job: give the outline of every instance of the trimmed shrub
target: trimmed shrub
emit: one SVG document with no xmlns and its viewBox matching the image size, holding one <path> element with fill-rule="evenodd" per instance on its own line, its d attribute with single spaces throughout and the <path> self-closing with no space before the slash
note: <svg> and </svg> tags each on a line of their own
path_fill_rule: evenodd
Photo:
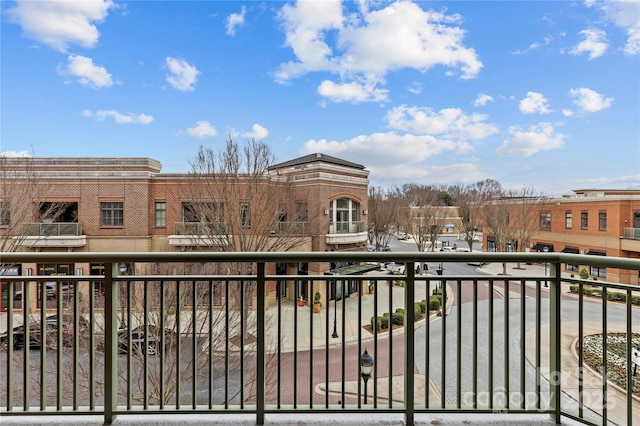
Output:
<svg viewBox="0 0 640 426">
<path fill-rule="evenodd" d="M 420 303 L 414 303 L 414 321 L 416 321 L 420 319 L 422 315 L 423 311 Z"/>
<path fill-rule="evenodd" d="M 578 285 L 570 285 L 570 292 L 573 293 L 579 293 L 580 286 Z"/>
<path fill-rule="evenodd" d="M 419 304 L 421 311 L 421 313 L 425 313 L 426 311 L 427 306 L 426 305 L 426 301 L 423 299 Z"/>
<path fill-rule="evenodd" d="M 400 313 L 404 315 L 404 308 L 397 308 L 396 311 L 396 313 Z"/>
<path fill-rule="evenodd" d="M 589 275 L 588 270 L 584 268 L 582 269 L 581 269 L 579 274 L 581 279 L 588 279 Z"/>
<path fill-rule="evenodd" d="M 392 314 L 392 324 L 397 325 L 403 325 L 404 323 L 404 312 L 400 313 L 401 312 L 397 312 Z"/>
<path fill-rule="evenodd" d="M 635 305 L 640 305 L 640 296 L 632 296 L 631 299 L 631 303 Z"/>
<path fill-rule="evenodd" d="M 434 295 L 435 296 L 431 296 L 429 300 L 429 309 L 430 311 L 439 309 L 441 305 L 441 302 L 439 297 Z"/>
<path fill-rule="evenodd" d="M 371 325 L 373 329 L 374 327 L 374 321 L 375 323 L 375 329 L 378 330 L 382 329 L 382 318 L 380 317 L 376 317 L 372 316 L 371 319 Z"/>
<path fill-rule="evenodd" d="M 442 295 L 443 291 L 443 289 L 441 288 L 436 288 L 432 291 L 432 295 Z"/>
</svg>

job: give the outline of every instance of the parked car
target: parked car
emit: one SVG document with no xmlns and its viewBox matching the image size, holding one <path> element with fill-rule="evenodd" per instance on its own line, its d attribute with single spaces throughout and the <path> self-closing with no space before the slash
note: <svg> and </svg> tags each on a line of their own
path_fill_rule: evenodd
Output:
<svg viewBox="0 0 640 426">
<path fill-rule="evenodd" d="M 385 266 L 389 274 L 403 274 L 405 271 L 405 264 L 403 263 L 398 263 L 392 262 L 394 263 L 387 263 Z"/>
<path fill-rule="evenodd" d="M 55 298 L 57 291 L 57 282 L 46 282 L 45 285 L 46 291 L 46 298 Z M 61 291 L 63 296 L 66 297 L 72 293 L 74 288 L 73 283 L 62 282 L 61 285 Z"/>
<path fill-rule="evenodd" d="M 156 326 L 148 325 L 147 342 L 147 346 L 145 351 L 145 333 L 144 326 L 137 327 L 131 330 L 131 350 L 135 353 L 152 355 L 156 355 L 160 346 L 164 344 L 165 348 L 174 346 L 176 342 L 176 333 L 172 330 L 168 328 L 164 328 L 164 333 L 160 333 L 160 328 Z M 118 350 L 120 354 L 126 354 L 130 351 L 129 344 L 129 330 L 125 328 L 118 331 Z"/>
<path fill-rule="evenodd" d="M 57 315 L 53 315 L 46 318 L 45 326 L 46 334 L 46 344 L 48 348 L 56 348 L 58 339 L 58 327 L 59 323 Z M 73 314 L 63 314 L 62 328 L 62 341 L 63 345 L 68 347 L 73 345 L 75 333 Z M 43 341 L 40 322 L 29 322 L 29 349 L 40 349 Z M 19 350 L 24 349 L 26 341 L 25 325 L 21 325 L 13 328 L 13 350 Z M 85 336 L 89 329 L 89 324 L 87 320 L 80 316 L 78 333 Z M 5 331 L 0 334 L 0 348 L 6 349 L 9 342 L 9 332 Z"/>
<path fill-rule="evenodd" d="M 475 242 L 481 242 L 481 236 L 478 234 L 474 234 L 472 238 L 472 241 Z M 459 239 L 465 241 L 467 240 L 467 237 L 465 233 L 463 233 L 459 235 Z"/>
<path fill-rule="evenodd" d="M 397 233 L 397 239 L 400 240 L 406 240 L 410 238 L 408 234 L 406 232 L 402 232 L 402 231 Z"/>
</svg>

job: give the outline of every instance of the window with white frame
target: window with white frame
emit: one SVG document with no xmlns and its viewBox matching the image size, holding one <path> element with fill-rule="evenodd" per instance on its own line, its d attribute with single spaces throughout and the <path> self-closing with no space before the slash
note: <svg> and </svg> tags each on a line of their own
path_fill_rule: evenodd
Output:
<svg viewBox="0 0 640 426">
<path fill-rule="evenodd" d="M 335 228 L 334 233 L 348 233 L 353 232 L 354 226 L 359 219 L 359 203 L 353 200 L 345 198 L 330 201 L 329 211 L 330 217 L 330 222 Z"/>
<path fill-rule="evenodd" d="M 571 229 L 572 227 L 572 211 L 566 211 L 565 214 L 565 228 L 567 229 Z"/>
</svg>

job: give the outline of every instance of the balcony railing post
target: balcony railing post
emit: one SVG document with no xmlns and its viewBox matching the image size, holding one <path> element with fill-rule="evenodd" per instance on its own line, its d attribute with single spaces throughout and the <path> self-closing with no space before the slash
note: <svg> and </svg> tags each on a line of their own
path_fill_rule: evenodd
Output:
<svg viewBox="0 0 640 426">
<path fill-rule="evenodd" d="M 256 359 L 256 424 L 260 425 L 264 424 L 265 416 L 265 348 L 265 315 L 266 293 L 265 270 L 265 262 L 257 262 L 257 307 L 257 336 Z"/>
<path fill-rule="evenodd" d="M 550 262 L 550 275 L 551 279 L 550 294 L 550 309 L 549 311 L 550 331 L 550 408 L 552 411 L 552 415 L 556 424 L 561 424 L 561 322 L 561 308 L 560 304 L 561 298 L 561 268 L 557 261 Z"/>
<path fill-rule="evenodd" d="M 405 387 L 404 392 L 405 398 L 405 425 L 414 425 L 414 406 L 415 402 L 414 393 L 414 355 L 415 343 L 414 326 L 415 280 L 415 266 L 413 262 L 407 262 L 405 266 L 407 281 L 405 288 L 405 298 L 404 305 L 405 309 L 404 358 L 405 361 L 404 370 L 405 377 L 404 382 Z M 428 386 L 427 382 L 424 386 Z"/>
<path fill-rule="evenodd" d="M 117 320 L 118 298 L 118 284 L 114 279 L 119 273 L 118 266 L 118 262 L 105 264 L 105 306 L 104 310 L 105 330 L 105 360 L 104 383 L 104 418 L 105 424 L 112 424 L 115 419 L 115 412 L 117 408 L 118 374 L 117 361 L 117 337 L 118 327 Z"/>
</svg>

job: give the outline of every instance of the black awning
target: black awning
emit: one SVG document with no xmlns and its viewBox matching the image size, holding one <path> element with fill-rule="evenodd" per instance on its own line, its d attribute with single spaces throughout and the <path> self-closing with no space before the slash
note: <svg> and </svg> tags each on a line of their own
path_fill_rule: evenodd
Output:
<svg viewBox="0 0 640 426">
<path fill-rule="evenodd" d="M 589 250 L 587 254 L 589 255 L 606 256 L 606 252 L 595 250 Z"/>
<path fill-rule="evenodd" d="M 562 253 L 578 254 L 579 253 L 579 249 L 574 247 L 565 247 L 562 251 Z"/>
<path fill-rule="evenodd" d="M 548 252 L 553 252 L 553 244 L 545 243 L 537 243 L 532 247 L 532 251 L 537 252 L 537 251 L 544 252 L 544 248 L 547 247 Z"/>
</svg>

